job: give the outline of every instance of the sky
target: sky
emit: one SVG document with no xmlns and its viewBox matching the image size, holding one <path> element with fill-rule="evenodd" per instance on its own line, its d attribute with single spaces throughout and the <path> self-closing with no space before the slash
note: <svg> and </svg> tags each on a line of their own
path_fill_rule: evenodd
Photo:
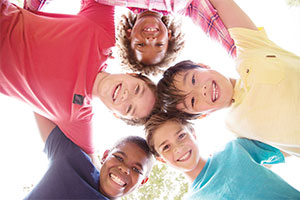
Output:
<svg viewBox="0 0 300 200">
<path fill-rule="evenodd" d="M 20 199 L 28 192 L 26 187 L 38 182 L 47 168 L 48 162 L 43 150 L 43 143 L 39 135 L 30 107 L 20 102 L 6 96 L 0 95 L 0 148 L 1 152 L 0 177 L 0 195 L 1 199 Z M 295 53 L 300 57 L 300 7 L 294 8 L 290 8 L 286 5 L 284 0 L 254 0 L 250 1 L 236 0 L 240 7 L 247 13 L 257 26 L 264 26 L 270 39 L 285 49 Z M 218 44 L 210 40 L 196 27 L 187 19 L 181 19 L 184 21 L 183 26 L 186 36 L 186 46 L 183 52 L 177 61 L 188 59 L 201 63 L 204 63 L 226 75 L 232 77 L 237 77 L 234 62 Z M 103 105 L 96 103 L 95 108 L 98 112 L 95 113 L 95 137 L 96 145 L 100 154 L 106 149 L 110 147 L 119 138 L 128 135 L 143 135 L 143 129 L 140 127 L 131 127 L 126 125 L 121 121 L 115 118 Z M 201 154 L 207 157 L 214 151 L 218 150 L 223 145 L 234 137 L 226 130 L 223 122 L 226 115 L 226 108 L 205 118 L 194 122 Z M 272 170 L 278 174 L 293 186 L 300 191 L 300 159 L 292 156 L 286 159 L 286 163 L 272 167 Z M 59 5 L 54 5 L 53 8 L 56 12 L 73 12 L 79 8 L 79 4 L 75 4 L 73 0 L 60 0 L 68 2 L 72 1 L 74 7 Z M 121 72 L 119 63 L 116 59 L 108 61 L 108 71 L 114 73 Z M 156 81 L 161 77 L 156 77 Z"/>
</svg>

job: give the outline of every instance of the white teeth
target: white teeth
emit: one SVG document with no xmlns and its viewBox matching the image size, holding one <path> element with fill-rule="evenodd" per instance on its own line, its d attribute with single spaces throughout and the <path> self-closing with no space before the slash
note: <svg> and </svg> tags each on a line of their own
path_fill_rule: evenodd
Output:
<svg viewBox="0 0 300 200">
<path fill-rule="evenodd" d="M 157 28 L 146 28 L 143 30 L 151 32 L 157 31 Z"/>
<path fill-rule="evenodd" d="M 187 159 L 190 154 L 190 151 L 188 152 L 179 159 L 177 160 L 179 161 L 183 161 L 183 160 Z"/>
<path fill-rule="evenodd" d="M 213 85 L 213 90 L 212 101 L 215 102 L 218 97 L 218 95 L 219 95 L 217 91 L 217 87 L 215 82 L 213 82 L 212 87 Z"/>
<path fill-rule="evenodd" d="M 113 174 L 111 174 L 111 177 L 114 182 L 123 187 L 125 184 L 125 182 L 124 182 L 118 177 Z"/>
<path fill-rule="evenodd" d="M 113 101 L 115 101 L 117 96 L 120 89 L 120 83 L 115 90 L 114 94 L 113 95 Z"/>
</svg>

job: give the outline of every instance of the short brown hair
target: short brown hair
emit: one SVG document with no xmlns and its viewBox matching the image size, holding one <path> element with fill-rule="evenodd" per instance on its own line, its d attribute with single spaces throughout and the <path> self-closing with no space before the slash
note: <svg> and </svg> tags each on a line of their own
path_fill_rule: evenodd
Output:
<svg viewBox="0 0 300 200">
<path fill-rule="evenodd" d="M 182 50 L 184 46 L 184 36 L 181 30 L 181 23 L 177 20 L 171 19 L 171 16 L 162 16 L 161 20 L 166 26 L 166 27 L 172 31 L 172 36 L 169 41 L 168 48 L 166 54 L 164 58 L 160 63 L 153 65 L 148 65 L 138 62 L 134 53 L 131 48 L 130 41 L 126 33 L 128 29 L 132 29 L 136 21 L 137 15 L 129 11 L 127 15 L 122 15 L 121 20 L 120 20 L 116 30 L 116 45 L 119 49 L 119 53 L 122 65 L 126 66 L 125 68 L 133 71 L 134 72 L 140 72 L 149 75 L 149 74 L 156 75 L 163 72 L 161 68 L 165 68 L 169 66 L 171 62 L 173 62 Z"/>
<path fill-rule="evenodd" d="M 133 73 L 129 75 L 142 80 L 143 80 L 149 88 L 153 93 L 155 96 L 155 104 L 153 108 L 157 107 L 157 103 L 158 103 L 156 96 L 157 98 L 157 89 L 156 85 L 152 80 L 145 76 L 140 73 Z M 151 114 L 148 115 L 148 116 L 141 118 L 137 119 L 131 118 L 133 119 L 128 119 L 124 117 L 120 117 L 120 119 L 121 119 L 129 125 L 140 126 L 140 125 L 144 125 L 148 119 L 149 119 Z"/>
<path fill-rule="evenodd" d="M 160 157 L 159 153 L 155 150 L 153 142 L 153 136 L 157 130 L 159 128 L 168 121 L 173 121 L 187 127 L 187 128 L 192 129 L 192 124 L 188 121 L 180 117 L 173 117 L 164 112 L 159 112 L 152 114 L 149 120 L 146 122 L 144 130 L 145 130 L 146 140 L 151 151 L 156 157 Z"/>
<path fill-rule="evenodd" d="M 189 60 L 188 60 L 177 63 L 176 65 L 175 65 L 169 68 L 164 72 L 163 77 L 158 83 L 157 86 L 157 97 L 161 106 L 161 110 L 165 112 L 170 116 L 179 116 L 185 120 L 189 120 L 197 118 L 203 114 L 192 114 L 186 113 L 177 109 L 176 107 L 179 103 L 183 102 L 187 94 L 185 94 L 177 88 L 175 86 L 174 79 L 175 75 L 188 70 L 198 68 L 204 68 L 197 64 L 196 64 Z"/>
</svg>

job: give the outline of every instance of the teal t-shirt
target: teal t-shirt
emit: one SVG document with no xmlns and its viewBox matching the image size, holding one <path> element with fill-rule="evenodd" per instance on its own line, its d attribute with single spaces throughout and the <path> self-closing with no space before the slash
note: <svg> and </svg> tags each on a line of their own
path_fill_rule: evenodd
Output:
<svg viewBox="0 0 300 200">
<path fill-rule="evenodd" d="M 189 199 L 214 200 L 300 200 L 300 192 L 295 189 L 287 183 L 280 177 L 260 164 L 274 164 L 284 162 L 284 157 L 278 149 L 263 143 L 253 140 L 239 138 L 227 144 L 223 150 L 215 154 L 209 159 L 197 178 L 193 182 Z"/>
</svg>

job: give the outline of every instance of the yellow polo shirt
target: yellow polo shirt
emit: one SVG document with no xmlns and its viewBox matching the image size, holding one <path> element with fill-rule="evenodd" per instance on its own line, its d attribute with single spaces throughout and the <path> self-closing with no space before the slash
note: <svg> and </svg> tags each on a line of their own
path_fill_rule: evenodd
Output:
<svg viewBox="0 0 300 200">
<path fill-rule="evenodd" d="M 229 112 L 226 122 L 227 127 L 239 137 L 244 137 L 261 141 L 274 146 L 296 156 L 300 156 L 300 58 L 294 54 L 284 50 L 268 39 L 264 29 L 257 31 L 241 28 L 231 28 L 229 31 L 237 47 L 237 57 L 236 62 L 237 66 L 237 70 L 240 75 L 241 79 L 237 81 L 234 90 L 234 101 Z"/>
</svg>

